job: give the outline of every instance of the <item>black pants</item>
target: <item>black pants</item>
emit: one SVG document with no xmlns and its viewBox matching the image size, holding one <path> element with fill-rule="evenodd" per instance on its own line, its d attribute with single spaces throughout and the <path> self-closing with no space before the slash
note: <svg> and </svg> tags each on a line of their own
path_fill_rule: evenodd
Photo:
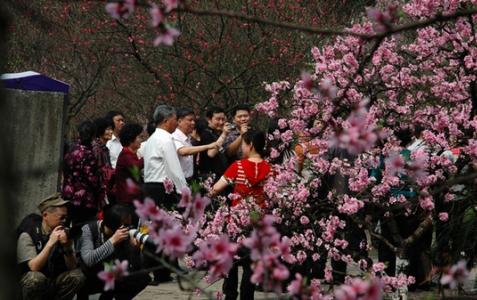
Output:
<svg viewBox="0 0 477 300">
<path fill-rule="evenodd" d="M 178 194 L 174 192 L 166 193 L 163 183 L 150 182 L 144 184 L 144 196 L 150 198 L 154 200 L 157 206 L 169 211 L 174 210 L 177 206 L 179 199 Z"/>
<path fill-rule="evenodd" d="M 144 196 L 150 198 L 154 200 L 157 206 L 169 211 L 176 209 L 179 199 L 177 193 L 171 192 L 170 194 L 166 193 L 163 183 L 144 183 Z M 169 280 L 171 276 L 171 271 L 165 267 L 157 270 L 153 272 L 154 276 L 154 280 L 160 282 Z M 155 260 L 146 256 L 145 259 L 145 263 L 146 267 L 152 267 L 159 266 L 159 263 Z M 156 251 L 150 251 L 153 253 Z"/>
<path fill-rule="evenodd" d="M 407 275 L 414 276 L 416 280 L 416 286 L 425 281 L 429 272 L 431 267 L 430 254 L 430 249 L 432 241 L 432 228 L 429 228 L 424 232 L 420 238 L 416 241 L 407 249 L 405 254 L 409 261 Z M 398 226 L 398 234 L 404 239 L 412 235 L 419 226 L 421 221 L 415 216 L 398 216 L 394 218 Z M 379 261 L 386 263 L 387 266 L 385 270 L 388 275 L 394 276 L 396 272 L 396 255 L 387 245 L 380 241 L 379 240 L 378 249 L 378 255 Z M 381 228 L 383 236 L 396 245 L 397 243 L 393 238 L 392 231 L 386 220 L 382 220 Z"/>
<path fill-rule="evenodd" d="M 238 286 L 238 266 L 241 265 L 243 269 L 242 279 L 240 286 L 240 300 L 253 300 L 254 298 L 255 285 L 250 281 L 253 273 L 251 269 L 251 262 L 248 257 L 240 259 L 238 263 L 234 263 L 234 265 L 225 279 L 224 277 L 223 290 L 225 296 L 225 300 L 233 300 L 237 299 L 238 294 L 237 290 Z"/>
</svg>

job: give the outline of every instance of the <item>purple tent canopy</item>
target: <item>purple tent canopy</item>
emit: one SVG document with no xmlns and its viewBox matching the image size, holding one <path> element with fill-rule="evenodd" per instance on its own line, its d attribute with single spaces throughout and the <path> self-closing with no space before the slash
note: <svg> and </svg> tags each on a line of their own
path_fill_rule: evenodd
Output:
<svg viewBox="0 0 477 300">
<path fill-rule="evenodd" d="M 69 85 L 61 81 L 56 80 L 36 72 L 30 71 L 26 72 L 16 73 L 7 73 L 0 76 L 0 80 L 1 80 L 4 88 L 21 90 L 36 91 L 43 91 L 60 92 L 68 95 Z"/>
</svg>

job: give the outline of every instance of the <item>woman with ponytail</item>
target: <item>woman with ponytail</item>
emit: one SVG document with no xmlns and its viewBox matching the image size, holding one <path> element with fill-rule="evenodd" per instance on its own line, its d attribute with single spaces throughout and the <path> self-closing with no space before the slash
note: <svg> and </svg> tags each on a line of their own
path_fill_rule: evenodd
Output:
<svg viewBox="0 0 477 300">
<path fill-rule="evenodd" d="M 227 169 L 222 177 L 217 181 L 213 187 L 211 194 L 216 195 L 230 185 L 234 186 L 234 192 L 244 198 L 249 197 L 253 197 L 261 207 L 265 207 L 265 200 L 263 186 L 271 171 L 270 165 L 264 159 L 266 152 L 266 136 L 264 132 L 252 129 L 243 134 L 241 148 L 244 158 L 236 161 Z M 237 205 L 240 200 L 233 200 L 232 206 Z"/>
<path fill-rule="evenodd" d="M 266 152 L 266 137 L 265 133 L 257 130 L 249 129 L 242 137 L 241 149 L 243 155 L 243 159 L 235 161 L 225 172 L 223 176 L 216 182 L 212 189 L 211 196 L 216 195 L 222 191 L 229 185 L 234 185 L 233 192 L 241 196 L 238 200 L 233 200 L 231 205 L 235 206 L 244 198 L 252 197 L 261 208 L 266 207 L 265 195 L 263 187 L 271 171 L 270 165 L 264 159 Z M 243 267 L 242 279 L 240 289 L 240 300 L 254 300 L 255 285 L 251 281 L 252 272 L 249 254 L 241 253 L 241 258 L 237 261 L 229 272 L 228 276 L 224 279 L 223 290 L 226 299 L 237 299 L 238 275 L 238 264 Z"/>
</svg>

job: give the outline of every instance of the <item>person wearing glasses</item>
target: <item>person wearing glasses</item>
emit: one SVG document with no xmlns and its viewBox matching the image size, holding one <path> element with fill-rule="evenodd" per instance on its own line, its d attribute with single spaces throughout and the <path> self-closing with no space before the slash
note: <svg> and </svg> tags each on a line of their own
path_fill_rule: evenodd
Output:
<svg viewBox="0 0 477 300">
<path fill-rule="evenodd" d="M 86 278 L 78 266 L 72 241 L 65 226 L 67 215 L 67 201 L 61 198 L 60 194 L 56 193 L 42 201 L 39 205 L 41 215 L 31 214 L 24 218 L 18 229 L 17 250 L 17 263 L 20 270 L 20 286 L 23 299 L 71 299 L 82 286 Z"/>
</svg>

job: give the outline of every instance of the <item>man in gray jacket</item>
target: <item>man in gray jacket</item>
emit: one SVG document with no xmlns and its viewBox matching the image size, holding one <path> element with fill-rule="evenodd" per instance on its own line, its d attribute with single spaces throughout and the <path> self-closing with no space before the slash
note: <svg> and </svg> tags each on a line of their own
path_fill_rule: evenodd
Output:
<svg viewBox="0 0 477 300">
<path fill-rule="evenodd" d="M 87 295 L 102 292 L 104 288 L 104 283 L 96 275 L 103 270 L 103 263 L 113 261 L 117 259 L 121 260 L 128 260 L 129 264 L 128 272 L 138 271 L 141 267 L 141 255 L 138 241 L 129 236 L 129 227 L 131 226 L 132 212 L 128 207 L 121 205 L 113 205 L 104 209 L 104 220 L 91 222 L 83 226 L 82 231 L 82 235 L 78 242 L 83 270 L 86 275 L 86 284 L 78 299 L 87 299 Z M 123 280 L 117 281 L 113 291 L 103 292 L 102 294 L 100 299 L 122 299 L 120 300 L 132 299 L 144 289 L 150 281 L 150 277 L 146 274 L 134 274 Z"/>
</svg>

